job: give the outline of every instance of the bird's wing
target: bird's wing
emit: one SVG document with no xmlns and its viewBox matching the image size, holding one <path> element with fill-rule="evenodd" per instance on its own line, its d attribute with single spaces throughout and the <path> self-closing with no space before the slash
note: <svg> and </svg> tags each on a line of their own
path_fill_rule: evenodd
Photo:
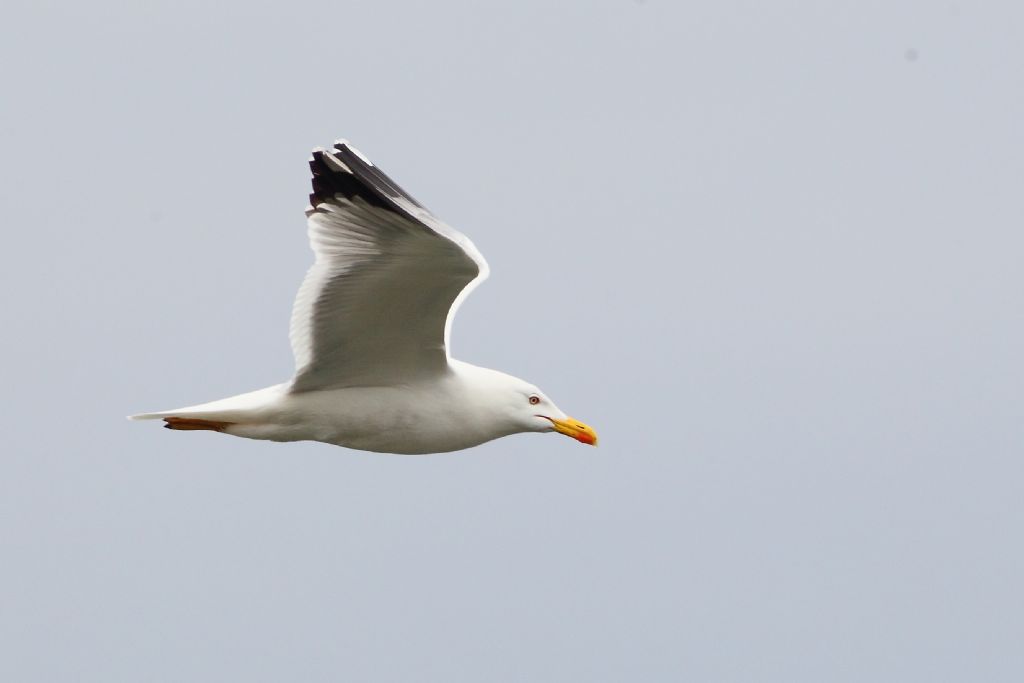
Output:
<svg viewBox="0 0 1024 683">
<path fill-rule="evenodd" d="M 345 141 L 338 141 L 331 150 L 314 150 L 311 162 L 313 192 L 307 212 L 309 239 L 316 258 L 296 297 L 291 320 L 290 339 L 297 368 L 290 390 L 300 392 L 339 387 L 398 385 L 447 370 L 450 323 L 460 303 L 488 273 L 487 264 L 470 240 L 435 217 Z"/>
</svg>

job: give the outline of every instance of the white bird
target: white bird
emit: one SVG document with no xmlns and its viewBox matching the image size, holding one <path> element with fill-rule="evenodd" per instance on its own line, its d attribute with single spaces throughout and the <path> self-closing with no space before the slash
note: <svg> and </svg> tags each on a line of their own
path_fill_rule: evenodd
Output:
<svg viewBox="0 0 1024 683">
<path fill-rule="evenodd" d="M 281 441 L 313 440 L 360 450 L 406 454 L 456 451 L 519 432 L 559 432 L 586 444 L 597 445 L 594 429 L 566 415 L 536 386 L 509 375 L 450 358 L 450 324 L 460 304 L 488 274 L 488 264 L 468 238 L 442 222 L 387 177 L 347 141 L 339 140 L 331 150 L 315 149 L 310 160 L 313 191 L 307 211 L 309 239 L 316 258 L 297 293 L 291 320 L 290 339 L 296 366 L 295 376 L 286 383 L 204 404 L 174 410 L 137 415 L 130 419 L 163 419 L 168 429 L 215 431 L 248 438 Z"/>
</svg>

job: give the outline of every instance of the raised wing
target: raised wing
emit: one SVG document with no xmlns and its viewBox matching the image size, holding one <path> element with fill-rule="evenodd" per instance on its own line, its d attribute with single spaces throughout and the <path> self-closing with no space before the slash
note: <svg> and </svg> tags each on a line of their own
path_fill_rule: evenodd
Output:
<svg viewBox="0 0 1024 683">
<path fill-rule="evenodd" d="M 290 390 L 298 392 L 353 386 L 402 385 L 447 370 L 450 322 L 463 298 L 488 274 L 487 264 L 468 238 L 437 219 L 345 141 L 338 141 L 331 150 L 314 150 L 310 163 L 313 189 L 307 210 L 309 239 L 316 258 L 299 291 L 293 308 L 290 337 L 297 368 Z"/>
</svg>

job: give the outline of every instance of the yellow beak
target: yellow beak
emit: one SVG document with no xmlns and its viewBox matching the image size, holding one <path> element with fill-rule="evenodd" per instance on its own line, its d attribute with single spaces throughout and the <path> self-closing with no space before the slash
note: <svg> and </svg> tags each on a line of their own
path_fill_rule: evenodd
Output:
<svg viewBox="0 0 1024 683">
<path fill-rule="evenodd" d="M 597 446 L 598 442 L 598 438 L 594 429 L 587 425 L 572 418 L 568 418 L 565 420 L 560 420 L 552 418 L 546 418 L 551 421 L 556 431 L 560 433 L 575 439 L 580 442 L 588 445 Z"/>
</svg>

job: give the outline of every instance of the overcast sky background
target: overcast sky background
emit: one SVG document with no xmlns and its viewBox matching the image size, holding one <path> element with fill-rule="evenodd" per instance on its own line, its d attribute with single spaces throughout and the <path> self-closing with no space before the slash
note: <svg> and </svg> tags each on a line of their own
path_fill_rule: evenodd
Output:
<svg viewBox="0 0 1024 683">
<path fill-rule="evenodd" d="M 0 679 L 7 681 L 831 681 L 1020 681 L 1024 677 L 1023 316 L 1024 13 L 1015 2 L 670 2 L 666 0 L 485 3 L 5 2 L 0 12 L 0 197 L 5 243 L 0 256 L 4 317 L 0 476 Z M 471 237 L 491 263 L 493 277 L 464 304 L 452 333 L 456 356 L 530 379 L 602 436 L 596 451 L 555 435 L 519 435 L 460 453 L 416 458 L 367 454 L 314 443 L 280 445 L 125 422 L 125 414 L 201 402 L 286 380 L 292 369 L 286 331 L 292 298 L 311 257 L 304 233 L 309 149 L 346 136 L 423 203 Z"/>
</svg>

